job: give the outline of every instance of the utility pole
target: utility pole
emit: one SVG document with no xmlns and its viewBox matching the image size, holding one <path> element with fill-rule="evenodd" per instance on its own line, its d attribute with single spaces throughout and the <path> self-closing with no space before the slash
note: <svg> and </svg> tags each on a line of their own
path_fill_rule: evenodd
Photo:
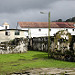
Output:
<svg viewBox="0 0 75 75">
<path fill-rule="evenodd" d="M 50 11 L 48 14 L 48 59 L 50 55 Z"/>
<path fill-rule="evenodd" d="M 50 55 L 50 12 L 48 12 L 48 59 Z M 47 13 L 41 12 L 39 13 L 44 14 L 45 14 Z"/>
</svg>

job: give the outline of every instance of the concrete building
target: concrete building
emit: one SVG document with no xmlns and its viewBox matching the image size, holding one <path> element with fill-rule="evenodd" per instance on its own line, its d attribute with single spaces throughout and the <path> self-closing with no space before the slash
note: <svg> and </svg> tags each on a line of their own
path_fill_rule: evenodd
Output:
<svg viewBox="0 0 75 75">
<path fill-rule="evenodd" d="M 15 29 L 9 29 L 9 24 L 5 22 L 2 27 L 1 25 L 0 28 L 0 42 L 14 40 L 12 39 L 19 38 L 23 38 L 21 37 L 26 38 L 25 32 L 28 33 L 28 31 L 27 30 Z"/>
<path fill-rule="evenodd" d="M 26 36 L 33 37 L 39 37 L 48 36 L 48 22 L 18 22 L 18 29 L 27 30 L 29 30 L 28 34 L 26 34 Z M 70 35 L 75 35 L 75 24 L 72 22 L 51 22 L 50 25 L 50 36 L 52 36 L 57 32 L 61 30 L 66 30 L 70 33 L 72 34 Z"/>
</svg>

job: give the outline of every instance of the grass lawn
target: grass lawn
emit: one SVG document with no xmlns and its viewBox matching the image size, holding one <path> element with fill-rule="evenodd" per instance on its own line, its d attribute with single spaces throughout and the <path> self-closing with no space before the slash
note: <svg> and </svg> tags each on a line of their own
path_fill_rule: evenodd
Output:
<svg viewBox="0 0 75 75">
<path fill-rule="evenodd" d="M 57 60 L 52 59 L 48 59 L 48 54 L 44 52 L 32 51 L 28 51 L 27 53 L 17 54 L 5 54 L 1 55 L 0 53 L 0 75 L 5 75 L 6 73 L 17 72 L 15 71 L 20 71 L 32 68 L 50 68 L 48 67 L 52 68 L 50 67 L 55 68 L 53 67 L 58 68 L 75 68 L 75 62 L 69 62 Z"/>
</svg>

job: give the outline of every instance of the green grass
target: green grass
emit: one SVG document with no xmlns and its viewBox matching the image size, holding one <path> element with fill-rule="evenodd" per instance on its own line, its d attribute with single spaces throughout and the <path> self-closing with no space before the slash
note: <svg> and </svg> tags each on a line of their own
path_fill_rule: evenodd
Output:
<svg viewBox="0 0 75 75">
<path fill-rule="evenodd" d="M 61 60 L 48 59 L 48 54 L 44 52 L 32 51 L 28 51 L 27 53 L 17 54 L 5 54 L 1 55 L 0 53 L 0 75 L 5 75 L 6 73 L 17 72 L 15 71 L 20 71 L 33 68 L 75 68 L 75 63 L 73 62 L 59 61 Z"/>
</svg>

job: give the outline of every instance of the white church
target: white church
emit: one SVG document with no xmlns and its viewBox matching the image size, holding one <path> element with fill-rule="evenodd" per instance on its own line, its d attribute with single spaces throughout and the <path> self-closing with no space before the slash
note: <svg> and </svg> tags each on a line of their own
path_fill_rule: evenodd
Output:
<svg viewBox="0 0 75 75">
<path fill-rule="evenodd" d="M 4 24 L 3 22 L 3 26 L 0 26 L 0 30 L 5 29 L 9 29 L 9 25 L 6 21 Z"/>
<path fill-rule="evenodd" d="M 41 37 L 48 36 L 48 22 L 18 22 L 18 29 L 27 30 L 28 30 L 28 34 L 26 33 L 25 32 L 26 36 L 29 36 L 29 38 L 33 37 L 31 38 L 36 37 Z M 69 32 L 70 33 L 72 34 L 70 35 L 75 35 L 75 23 L 71 22 L 50 22 L 50 36 L 54 36 L 54 34 L 57 34 L 55 33 L 61 30 L 65 30 Z"/>
</svg>

